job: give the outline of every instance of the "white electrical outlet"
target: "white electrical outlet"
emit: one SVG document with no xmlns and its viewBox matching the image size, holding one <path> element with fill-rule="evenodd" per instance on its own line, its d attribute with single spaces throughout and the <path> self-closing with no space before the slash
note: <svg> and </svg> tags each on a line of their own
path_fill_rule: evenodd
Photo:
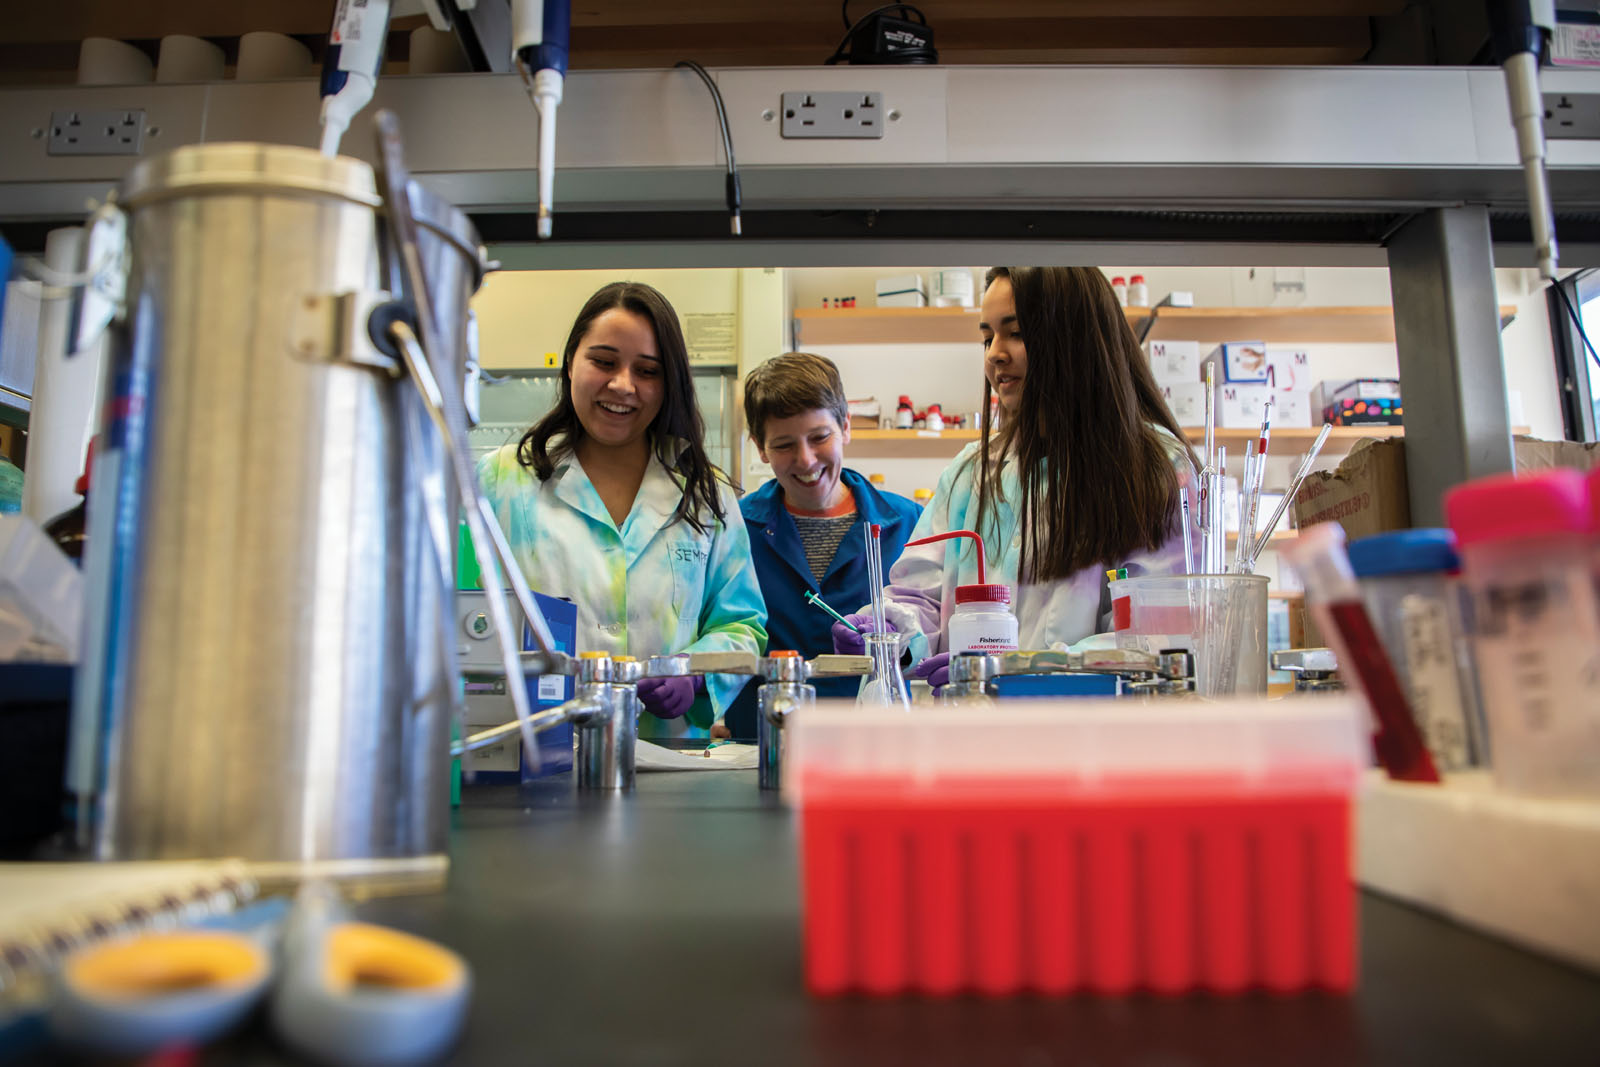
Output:
<svg viewBox="0 0 1600 1067">
<path fill-rule="evenodd" d="M 1544 93 L 1544 135 L 1549 140 L 1600 138 L 1600 93 Z"/>
<path fill-rule="evenodd" d="M 146 113 L 142 110 L 110 110 L 106 111 L 57 111 L 51 113 L 50 134 L 47 145 L 47 155 L 139 155 L 146 127 Z"/>
<path fill-rule="evenodd" d="M 878 139 L 882 137 L 885 120 L 882 92 L 784 92 L 782 96 L 781 136 L 785 138 L 818 139 Z"/>
</svg>

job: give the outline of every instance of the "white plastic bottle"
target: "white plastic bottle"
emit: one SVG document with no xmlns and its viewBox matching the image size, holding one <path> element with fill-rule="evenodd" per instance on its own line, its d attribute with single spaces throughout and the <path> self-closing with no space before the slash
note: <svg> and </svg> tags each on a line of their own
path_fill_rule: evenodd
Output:
<svg viewBox="0 0 1600 1067">
<path fill-rule="evenodd" d="M 945 426 L 941 408 L 939 404 L 930 404 L 925 415 L 925 428 L 931 431 L 943 431 Z"/>
<path fill-rule="evenodd" d="M 1148 289 L 1143 275 L 1133 275 L 1130 282 L 1127 292 L 1126 306 L 1139 307 L 1149 307 Z"/>
<path fill-rule="evenodd" d="M 1121 276 L 1114 276 L 1111 280 L 1111 285 L 1119 305 L 1123 306 L 1127 306 L 1128 300 L 1128 289 L 1126 279 Z"/>
<path fill-rule="evenodd" d="M 955 591 L 956 606 L 949 620 L 947 631 L 947 648 L 953 654 L 964 652 L 998 653 L 1018 650 L 1018 622 L 1010 607 L 1011 591 L 1005 584 L 959 585 Z"/>
</svg>

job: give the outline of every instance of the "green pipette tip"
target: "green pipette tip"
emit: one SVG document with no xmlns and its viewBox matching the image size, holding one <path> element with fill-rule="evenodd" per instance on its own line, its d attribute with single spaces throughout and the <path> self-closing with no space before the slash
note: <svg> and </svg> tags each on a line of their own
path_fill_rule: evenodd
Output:
<svg viewBox="0 0 1600 1067">
<path fill-rule="evenodd" d="M 860 628 L 840 614 L 813 592 L 807 589 L 805 596 L 807 601 L 825 611 L 839 622 L 845 625 L 858 634 L 862 633 Z"/>
</svg>

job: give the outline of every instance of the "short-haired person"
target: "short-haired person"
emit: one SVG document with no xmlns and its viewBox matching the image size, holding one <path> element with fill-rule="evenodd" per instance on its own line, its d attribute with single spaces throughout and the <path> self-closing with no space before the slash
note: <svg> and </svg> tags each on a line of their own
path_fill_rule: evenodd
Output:
<svg viewBox="0 0 1600 1067">
<path fill-rule="evenodd" d="M 480 459 L 477 473 L 532 588 L 572 600 L 577 607 L 577 648 L 638 657 L 696 651 L 763 651 L 766 613 L 750 558 L 748 536 L 730 484 L 708 459 L 684 340 L 675 312 L 663 296 L 648 285 L 620 282 L 604 286 L 587 301 L 572 327 L 564 349 L 558 405 L 519 439 Z M 745 681 L 741 676 L 647 679 L 639 684 L 642 737 L 703 736 Z"/>
<path fill-rule="evenodd" d="M 844 465 L 844 449 L 850 438 L 847 402 L 836 366 L 819 355 L 790 352 L 766 362 L 746 376 L 743 406 L 748 430 L 764 461 L 770 464 L 775 478 L 742 499 L 740 507 L 750 536 L 752 557 L 768 609 L 768 648 L 796 650 L 808 658 L 832 651 L 831 618 L 805 599 L 808 591 L 844 611 L 871 597 L 865 557 L 864 525 L 878 523 L 885 567 L 897 559 L 922 509 L 906 497 L 877 489 L 867 479 Z M 760 681 L 751 681 L 724 720 L 734 737 L 756 736 L 755 700 Z M 860 679 L 816 679 L 819 696 L 855 696 Z"/>
<path fill-rule="evenodd" d="M 1195 458 L 1165 402 L 1109 284 L 1095 268 L 1013 267 L 988 271 L 979 322 L 984 354 L 984 412 L 994 395 L 1002 412 L 998 429 L 985 417 L 979 441 L 967 446 L 947 468 L 911 539 L 956 529 L 978 530 L 988 548 L 988 580 L 1012 586 L 1022 649 L 1068 646 L 1111 627 L 1104 571 L 1125 566 L 1133 576 L 1182 574 L 1182 540 L 1177 493 L 1194 476 Z M 957 586 L 976 583 L 976 552 L 966 538 L 907 549 L 888 572 L 887 615 L 890 626 L 909 635 L 910 652 L 919 661 L 912 674 L 940 687 L 948 680 L 948 651 L 943 641 Z M 836 623 L 835 644 L 841 651 L 858 649 L 861 639 Z M 857 626 L 871 627 L 868 616 L 855 615 Z"/>
</svg>

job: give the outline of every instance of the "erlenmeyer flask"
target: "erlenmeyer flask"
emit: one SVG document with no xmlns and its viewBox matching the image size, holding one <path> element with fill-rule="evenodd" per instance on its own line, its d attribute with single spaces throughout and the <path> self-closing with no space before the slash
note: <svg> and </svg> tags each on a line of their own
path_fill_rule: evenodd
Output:
<svg viewBox="0 0 1600 1067">
<path fill-rule="evenodd" d="M 909 711 L 911 706 L 899 663 L 899 635 L 895 633 L 868 633 L 863 635 L 867 653 L 873 660 L 872 672 L 864 680 L 859 691 L 857 703 L 866 706 L 903 709 Z"/>
</svg>

